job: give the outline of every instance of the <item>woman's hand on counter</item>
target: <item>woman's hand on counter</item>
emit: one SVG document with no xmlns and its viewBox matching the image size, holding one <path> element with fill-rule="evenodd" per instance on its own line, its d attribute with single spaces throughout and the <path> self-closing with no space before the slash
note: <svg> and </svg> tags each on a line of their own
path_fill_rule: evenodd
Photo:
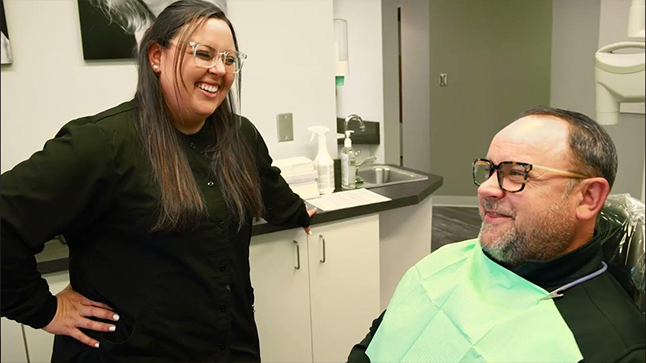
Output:
<svg viewBox="0 0 646 363">
<path fill-rule="evenodd" d="M 56 295 L 57 301 L 57 308 L 55 316 L 50 323 L 42 329 L 48 332 L 59 335 L 68 335 L 89 346 L 99 348 L 99 342 L 89 337 L 80 330 L 80 328 L 104 332 L 112 332 L 116 330 L 116 325 L 103 323 L 87 318 L 92 317 L 108 320 L 116 321 L 120 318 L 108 305 L 98 302 L 93 301 L 74 291 L 71 284 Z"/>
<path fill-rule="evenodd" d="M 310 218 L 315 214 L 316 214 L 317 210 L 318 209 L 315 208 L 307 210 L 307 212 Z M 309 226 L 304 228 L 305 232 L 309 235 L 311 235 L 311 227 Z"/>
</svg>

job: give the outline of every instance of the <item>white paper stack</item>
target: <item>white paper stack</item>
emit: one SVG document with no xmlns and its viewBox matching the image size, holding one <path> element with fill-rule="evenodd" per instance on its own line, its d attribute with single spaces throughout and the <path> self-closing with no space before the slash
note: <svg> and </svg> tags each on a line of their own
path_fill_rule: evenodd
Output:
<svg viewBox="0 0 646 363">
<path fill-rule="evenodd" d="M 297 194 L 303 199 L 311 199 L 320 197 L 317 180 L 318 174 L 314 168 L 313 161 L 305 157 L 294 157 L 285 159 L 275 160 L 272 165 L 279 168 L 282 176 L 289 185 L 293 192 Z"/>
</svg>

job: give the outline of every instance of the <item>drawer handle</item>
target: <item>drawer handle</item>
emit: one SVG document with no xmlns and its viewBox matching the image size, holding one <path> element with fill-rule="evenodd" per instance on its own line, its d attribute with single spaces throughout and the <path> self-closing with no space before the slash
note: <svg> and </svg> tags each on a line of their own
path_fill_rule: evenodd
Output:
<svg viewBox="0 0 646 363">
<path fill-rule="evenodd" d="M 299 270 L 301 266 L 300 261 L 300 247 L 298 241 L 294 240 L 293 241 L 296 247 L 296 251 L 297 263 L 295 267 L 295 269 Z"/>
<path fill-rule="evenodd" d="M 326 261 L 326 241 L 324 236 L 323 235 L 319 235 L 319 239 L 322 243 L 322 257 L 320 260 L 321 263 L 325 263 Z"/>
</svg>

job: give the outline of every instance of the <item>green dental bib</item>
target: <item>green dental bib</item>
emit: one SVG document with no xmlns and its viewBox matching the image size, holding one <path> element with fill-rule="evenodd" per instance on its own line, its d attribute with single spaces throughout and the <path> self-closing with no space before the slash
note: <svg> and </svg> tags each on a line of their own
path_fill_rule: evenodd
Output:
<svg viewBox="0 0 646 363">
<path fill-rule="evenodd" d="M 420 261 L 405 274 L 398 286 L 388 307 L 384 318 L 366 352 L 372 363 L 383 362 L 579 362 L 582 357 L 573 335 L 551 299 L 541 300 L 548 292 L 490 260 L 482 251 L 477 238 L 445 246 Z"/>
</svg>

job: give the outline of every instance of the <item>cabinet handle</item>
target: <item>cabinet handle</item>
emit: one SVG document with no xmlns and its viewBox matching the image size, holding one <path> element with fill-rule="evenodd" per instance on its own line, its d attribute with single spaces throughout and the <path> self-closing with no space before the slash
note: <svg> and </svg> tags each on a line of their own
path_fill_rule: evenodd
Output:
<svg viewBox="0 0 646 363">
<path fill-rule="evenodd" d="M 296 247 L 296 251 L 297 263 L 295 267 L 295 269 L 299 270 L 301 266 L 300 261 L 300 247 L 298 241 L 294 240 L 293 241 Z"/>
<path fill-rule="evenodd" d="M 326 261 L 326 243 L 325 238 L 323 235 L 319 235 L 319 240 L 322 241 L 322 257 L 320 260 L 321 263 L 325 263 Z"/>
</svg>

